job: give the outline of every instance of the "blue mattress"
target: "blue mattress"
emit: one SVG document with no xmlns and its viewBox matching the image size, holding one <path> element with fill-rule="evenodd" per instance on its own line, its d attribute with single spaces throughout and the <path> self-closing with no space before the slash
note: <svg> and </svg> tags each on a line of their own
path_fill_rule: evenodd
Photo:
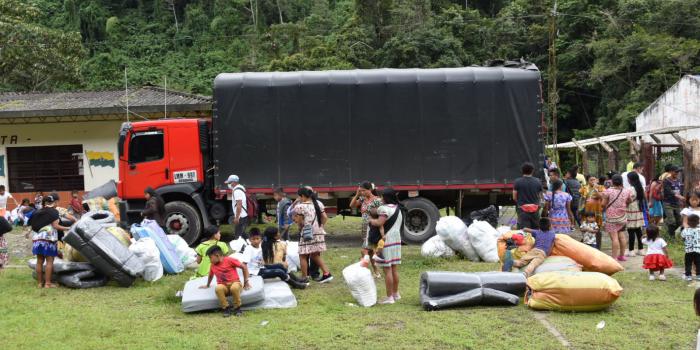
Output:
<svg viewBox="0 0 700 350">
<path fill-rule="evenodd" d="M 149 222 L 144 220 L 144 225 L 137 224 L 133 224 L 130 231 L 135 240 L 147 237 L 153 239 L 160 252 L 160 258 L 164 268 L 164 271 L 169 274 L 177 274 L 184 271 L 184 266 L 174 246 L 167 237 L 162 229 L 154 222 Z"/>
</svg>

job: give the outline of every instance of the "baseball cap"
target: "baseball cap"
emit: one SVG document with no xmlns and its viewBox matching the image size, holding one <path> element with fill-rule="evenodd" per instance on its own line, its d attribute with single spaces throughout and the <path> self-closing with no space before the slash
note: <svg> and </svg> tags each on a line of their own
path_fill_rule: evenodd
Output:
<svg viewBox="0 0 700 350">
<path fill-rule="evenodd" d="M 50 193 L 46 198 L 47 202 L 51 202 L 49 203 L 55 202 L 59 200 L 60 200 L 60 198 L 58 194 L 54 192 L 52 193 Z"/>
<path fill-rule="evenodd" d="M 230 175 L 225 182 L 227 184 L 235 182 L 239 182 L 240 181 L 239 176 L 235 175 Z"/>
</svg>

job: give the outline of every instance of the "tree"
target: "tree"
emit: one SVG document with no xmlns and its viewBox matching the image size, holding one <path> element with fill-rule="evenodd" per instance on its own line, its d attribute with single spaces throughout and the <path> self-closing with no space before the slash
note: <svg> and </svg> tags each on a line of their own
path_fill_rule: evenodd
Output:
<svg viewBox="0 0 700 350">
<path fill-rule="evenodd" d="M 47 90 L 79 81 L 79 67 L 80 61 L 84 56 L 84 51 L 81 45 L 80 34 L 76 32 L 66 32 L 36 24 L 35 22 L 40 13 L 36 7 L 17 0 L 0 0 L 0 89 L 7 90 L 29 90 L 34 91 L 40 89 Z"/>
</svg>

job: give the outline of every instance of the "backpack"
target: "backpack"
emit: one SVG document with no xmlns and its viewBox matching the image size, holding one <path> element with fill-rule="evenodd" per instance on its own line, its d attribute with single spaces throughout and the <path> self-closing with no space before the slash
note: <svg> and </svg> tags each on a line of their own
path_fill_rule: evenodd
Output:
<svg viewBox="0 0 700 350">
<path fill-rule="evenodd" d="M 249 220 L 252 220 L 257 217 L 258 209 L 257 196 L 254 194 L 248 194 L 246 190 L 242 186 L 238 186 L 233 189 L 233 191 L 240 190 L 245 194 L 246 200 L 246 207 L 245 209 L 247 213 Z"/>
</svg>

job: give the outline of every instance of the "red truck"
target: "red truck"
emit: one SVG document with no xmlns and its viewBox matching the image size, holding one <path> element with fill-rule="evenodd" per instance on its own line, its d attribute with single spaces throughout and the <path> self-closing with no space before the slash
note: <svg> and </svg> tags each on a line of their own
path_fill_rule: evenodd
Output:
<svg viewBox="0 0 700 350">
<path fill-rule="evenodd" d="M 415 243 L 423 242 L 433 235 L 440 208 L 454 208 L 457 215 L 488 206 L 510 204 L 512 185 L 524 160 L 539 164 L 543 160 L 541 78 L 536 68 L 467 67 L 435 69 L 391 69 L 303 72 L 239 73 L 219 74 L 214 80 L 213 120 L 183 119 L 157 120 L 122 124 L 118 146 L 120 180 L 117 186 L 123 220 L 128 224 L 139 221 L 145 202 L 143 191 L 148 186 L 155 188 L 166 201 L 166 228 L 194 245 L 205 225 L 228 222 L 232 216 L 231 192 L 223 183 L 229 174 L 238 174 L 250 194 L 256 194 L 260 209 L 274 207 L 271 193 L 278 186 L 293 195 L 301 184 L 313 186 L 331 214 L 358 215 L 357 211 L 348 206 L 359 184 L 366 180 L 396 189 L 408 210 L 404 240 Z"/>
</svg>

